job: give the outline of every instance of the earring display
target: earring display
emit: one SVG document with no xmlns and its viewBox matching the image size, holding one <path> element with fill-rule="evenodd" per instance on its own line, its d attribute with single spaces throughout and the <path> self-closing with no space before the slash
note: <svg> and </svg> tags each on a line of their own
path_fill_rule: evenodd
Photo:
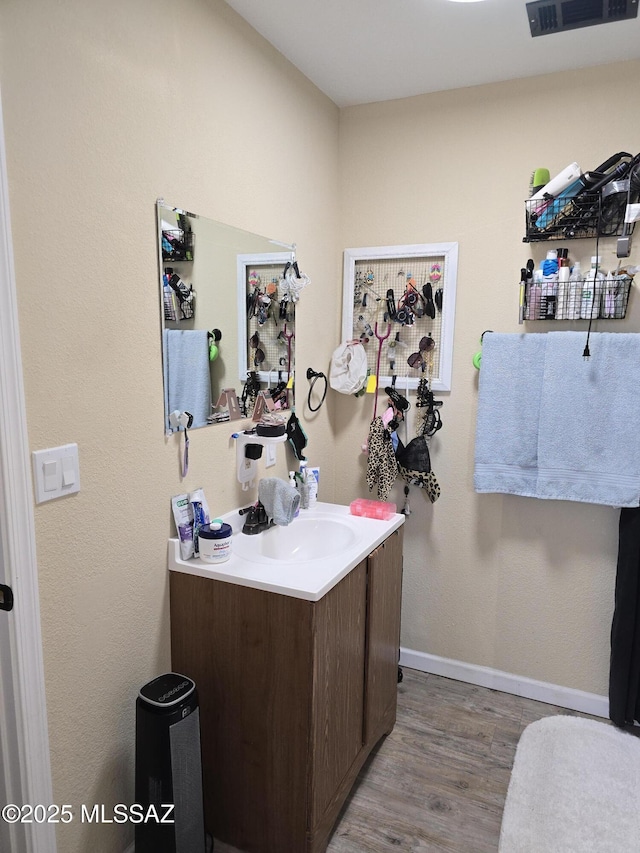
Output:
<svg viewBox="0 0 640 853">
<path fill-rule="evenodd" d="M 293 292 L 296 283 L 303 281 L 302 274 L 292 276 L 283 271 L 283 264 L 257 264 L 246 268 L 246 322 L 247 336 L 246 359 L 247 369 L 257 371 L 262 382 L 288 380 L 293 372 L 295 360 L 295 306 L 297 299 Z M 285 267 L 292 267 L 289 262 Z"/>
<path fill-rule="evenodd" d="M 416 389 L 421 379 L 426 379 L 434 390 L 450 390 L 453 331 L 457 266 L 457 243 L 447 243 L 345 250 L 343 314 L 343 339 L 358 339 L 366 349 L 368 367 L 371 375 L 379 373 L 379 384 L 393 385 L 397 379 L 408 380 L 408 388 Z M 379 353 L 379 339 L 375 333 L 376 323 L 380 330 L 390 326 L 391 334 Z"/>
</svg>

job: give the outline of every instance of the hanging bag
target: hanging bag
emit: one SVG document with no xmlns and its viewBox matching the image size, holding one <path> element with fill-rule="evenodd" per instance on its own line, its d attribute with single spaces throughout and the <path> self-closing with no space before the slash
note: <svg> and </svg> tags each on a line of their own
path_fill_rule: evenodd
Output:
<svg viewBox="0 0 640 853">
<path fill-rule="evenodd" d="M 355 394 L 363 388 L 367 379 L 367 356 L 364 346 L 358 342 L 347 342 L 336 348 L 332 355 L 329 378 L 330 387 L 343 394 Z"/>
</svg>

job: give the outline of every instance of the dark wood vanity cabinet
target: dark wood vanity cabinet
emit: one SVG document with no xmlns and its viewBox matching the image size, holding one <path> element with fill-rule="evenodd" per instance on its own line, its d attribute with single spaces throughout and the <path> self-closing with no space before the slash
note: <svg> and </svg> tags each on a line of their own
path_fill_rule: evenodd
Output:
<svg viewBox="0 0 640 853">
<path fill-rule="evenodd" d="M 193 678 L 199 691 L 206 829 L 220 839 L 247 853 L 318 853 L 324 851 L 341 808 L 364 761 L 377 741 L 392 730 L 395 723 L 401 598 L 403 528 L 399 528 L 318 602 L 314 602 L 174 571 L 170 573 L 172 668 Z"/>
</svg>

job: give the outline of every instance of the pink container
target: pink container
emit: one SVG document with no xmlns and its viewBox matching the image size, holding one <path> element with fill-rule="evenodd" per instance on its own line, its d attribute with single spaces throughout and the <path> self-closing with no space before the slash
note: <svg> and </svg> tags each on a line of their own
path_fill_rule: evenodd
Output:
<svg viewBox="0 0 640 853">
<path fill-rule="evenodd" d="M 362 499 L 360 498 L 353 501 L 350 505 L 350 513 L 353 515 L 383 520 L 387 520 L 391 519 L 397 510 L 396 504 L 368 499 Z"/>
</svg>

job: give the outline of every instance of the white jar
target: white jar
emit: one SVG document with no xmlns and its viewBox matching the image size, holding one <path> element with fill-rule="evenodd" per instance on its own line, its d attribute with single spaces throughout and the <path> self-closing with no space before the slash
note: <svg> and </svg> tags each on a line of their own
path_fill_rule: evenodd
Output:
<svg viewBox="0 0 640 853">
<path fill-rule="evenodd" d="M 219 521 L 215 521 L 210 524 L 202 526 L 198 533 L 199 555 L 202 560 L 209 563 L 220 563 L 229 559 L 231 554 L 232 529 L 230 525 Z"/>
</svg>

